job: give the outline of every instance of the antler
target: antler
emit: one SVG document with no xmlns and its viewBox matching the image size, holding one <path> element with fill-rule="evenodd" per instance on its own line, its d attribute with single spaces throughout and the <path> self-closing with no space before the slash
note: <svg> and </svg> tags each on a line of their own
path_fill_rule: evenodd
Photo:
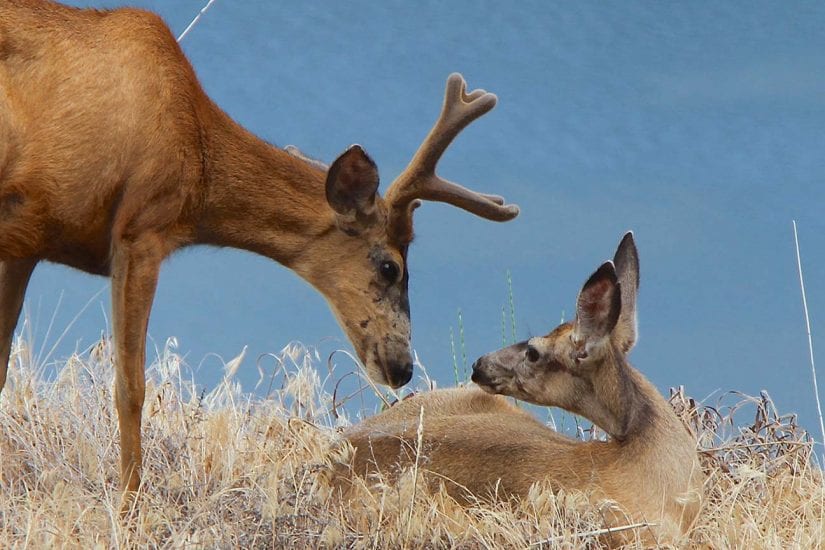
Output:
<svg viewBox="0 0 825 550">
<path fill-rule="evenodd" d="M 435 173 L 436 164 L 454 138 L 473 121 L 491 110 L 496 105 L 497 97 L 480 89 L 466 94 L 464 78 L 459 74 L 455 72 L 448 77 L 443 107 L 439 118 L 407 167 L 396 179 L 387 191 L 385 199 L 390 208 L 390 232 L 405 243 L 412 239 L 412 212 L 420 203 L 419 199 L 443 202 L 453 205 L 484 218 L 495 221 L 507 221 L 516 217 L 520 211 L 516 205 L 505 205 L 503 197 L 475 192 L 440 177 Z"/>
</svg>

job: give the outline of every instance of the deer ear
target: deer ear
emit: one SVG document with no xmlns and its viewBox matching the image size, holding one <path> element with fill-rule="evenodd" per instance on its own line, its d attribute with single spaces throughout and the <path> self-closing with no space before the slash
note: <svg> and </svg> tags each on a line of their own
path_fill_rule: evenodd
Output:
<svg viewBox="0 0 825 550">
<path fill-rule="evenodd" d="M 621 291 L 621 312 L 612 337 L 624 354 L 628 353 L 636 343 L 638 331 L 637 324 L 636 301 L 639 285 L 639 263 L 638 252 L 634 240 L 632 232 L 628 232 L 624 236 L 618 247 L 614 257 L 614 262 Z"/>
<path fill-rule="evenodd" d="M 350 234 L 357 233 L 374 223 L 376 214 L 376 199 L 379 180 L 377 166 L 360 145 L 353 145 L 335 160 L 328 170 L 325 188 L 327 201 L 336 214 L 336 219 L 340 228 Z"/>
<path fill-rule="evenodd" d="M 615 327 L 621 311 L 621 293 L 614 264 L 608 260 L 594 272 L 583 286 L 577 299 L 574 336 L 577 340 L 585 342 L 587 347 L 591 344 L 595 344 L 608 336 Z"/>
</svg>

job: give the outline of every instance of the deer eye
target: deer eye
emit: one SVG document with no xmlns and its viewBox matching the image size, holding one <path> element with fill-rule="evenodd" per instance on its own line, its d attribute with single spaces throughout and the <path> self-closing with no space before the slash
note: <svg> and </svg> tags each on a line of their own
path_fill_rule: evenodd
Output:
<svg viewBox="0 0 825 550">
<path fill-rule="evenodd" d="M 394 283 L 397 281 L 400 270 L 398 264 L 393 261 L 383 261 L 379 267 L 379 271 L 382 277 L 386 282 L 390 283 Z"/>
<path fill-rule="evenodd" d="M 535 362 L 539 360 L 540 356 L 540 352 L 536 348 L 532 346 L 528 346 L 526 352 L 525 352 L 527 360 L 531 362 Z"/>
</svg>

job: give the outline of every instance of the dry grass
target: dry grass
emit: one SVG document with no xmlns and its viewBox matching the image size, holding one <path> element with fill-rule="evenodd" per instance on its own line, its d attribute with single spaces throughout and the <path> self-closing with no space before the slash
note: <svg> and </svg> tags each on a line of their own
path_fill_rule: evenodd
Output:
<svg viewBox="0 0 825 550">
<path fill-rule="evenodd" d="M 198 393 L 171 345 L 166 347 L 150 370 L 144 419 L 144 483 L 138 503 L 139 513 L 125 525 L 118 517 L 116 418 L 112 403 L 112 365 L 109 345 L 102 341 L 88 356 L 70 358 L 53 381 L 33 367 L 27 348 L 18 341 L 0 409 L 0 548 L 76 547 L 80 548 L 141 547 L 234 548 L 327 547 L 588 548 L 598 547 L 599 513 L 581 494 L 554 494 L 537 486 L 529 499 L 518 505 L 460 507 L 443 493 L 429 494 L 411 471 L 396 485 L 361 491 L 359 501 L 342 507 L 334 497 L 330 482 L 332 465 L 349 456 L 334 427 L 348 422 L 333 411 L 331 394 L 325 391 L 318 374 L 325 370 L 316 356 L 299 346 L 289 346 L 276 359 L 282 366 L 276 386 L 265 399 L 243 394 L 230 376 L 240 361 L 230 362 L 226 381 L 210 393 Z M 701 407 L 679 390 L 670 401 L 697 435 L 708 477 L 707 498 L 689 545 L 710 548 L 812 548 L 825 546 L 825 494 L 820 470 L 811 464 L 812 443 L 793 417 L 780 417 L 766 394 L 757 399 L 730 395 L 733 406 Z"/>
</svg>

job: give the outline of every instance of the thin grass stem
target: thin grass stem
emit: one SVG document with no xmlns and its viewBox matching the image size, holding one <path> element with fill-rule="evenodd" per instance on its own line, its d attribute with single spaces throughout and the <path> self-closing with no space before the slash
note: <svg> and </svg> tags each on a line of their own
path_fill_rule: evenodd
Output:
<svg viewBox="0 0 825 550">
<path fill-rule="evenodd" d="M 818 388 L 811 331 L 811 326 L 808 309 L 802 267 L 797 227 L 796 221 L 792 220 L 798 272 L 806 327 L 806 333 L 808 342 L 809 356 L 811 368 L 813 384 L 822 439 L 819 441 L 825 446 L 825 425 Z"/>
<path fill-rule="evenodd" d="M 189 24 L 184 30 L 177 38 L 177 42 L 180 43 L 194 27 L 205 13 L 207 12 L 214 2 L 216 0 L 208 0 L 207 4 L 200 10 Z"/>
</svg>

